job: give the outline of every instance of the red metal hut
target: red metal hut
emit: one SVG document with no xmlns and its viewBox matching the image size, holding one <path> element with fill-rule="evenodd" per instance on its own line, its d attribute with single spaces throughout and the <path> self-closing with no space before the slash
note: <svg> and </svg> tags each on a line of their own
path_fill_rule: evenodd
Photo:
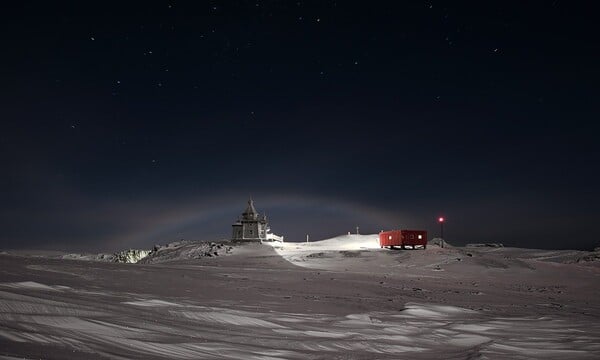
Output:
<svg viewBox="0 0 600 360">
<path fill-rule="evenodd" d="M 421 246 L 426 250 L 427 242 L 427 231 L 421 230 L 392 230 L 379 233 L 379 239 L 381 248 L 387 247 L 391 248 L 396 247 L 400 247 L 404 250 L 406 246 L 411 246 L 414 250 L 417 246 Z"/>
</svg>

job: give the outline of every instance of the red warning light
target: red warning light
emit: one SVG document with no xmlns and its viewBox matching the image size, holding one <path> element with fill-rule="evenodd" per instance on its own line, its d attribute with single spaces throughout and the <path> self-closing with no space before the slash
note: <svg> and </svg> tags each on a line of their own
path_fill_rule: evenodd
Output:
<svg viewBox="0 0 600 360">
<path fill-rule="evenodd" d="M 438 221 L 441 223 L 444 222 L 444 217 L 439 217 Z"/>
</svg>

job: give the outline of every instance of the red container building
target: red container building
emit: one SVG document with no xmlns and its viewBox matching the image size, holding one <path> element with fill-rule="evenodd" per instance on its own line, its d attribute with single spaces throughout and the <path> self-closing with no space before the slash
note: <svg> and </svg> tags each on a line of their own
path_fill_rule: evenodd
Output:
<svg viewBox="0 0 600 360">
<path fill-rule="evenodd" d="M 418 246 L 426 249 L 427 243 L 427 231 L 421 230 L 392 230 L 379 233 L 379 239 L 381 248 L 387 247 L 391 248 L 396 247 L 400 247 L 404 250 L 406 246 L 410 246 L 413 250 Z"/>
</svg>

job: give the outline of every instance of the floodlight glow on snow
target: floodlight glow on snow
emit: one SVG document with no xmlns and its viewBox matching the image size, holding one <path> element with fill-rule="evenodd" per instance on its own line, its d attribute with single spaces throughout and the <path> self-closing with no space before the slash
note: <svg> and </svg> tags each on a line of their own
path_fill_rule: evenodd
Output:
<svg viewBox="0 0 600 360">
<path fill-rule="evenodd" d="M 442 222 L 444 222 L 444 218 L 443 217 L 439 217 L 438 221 L 441 223 Z"/>
</svg>

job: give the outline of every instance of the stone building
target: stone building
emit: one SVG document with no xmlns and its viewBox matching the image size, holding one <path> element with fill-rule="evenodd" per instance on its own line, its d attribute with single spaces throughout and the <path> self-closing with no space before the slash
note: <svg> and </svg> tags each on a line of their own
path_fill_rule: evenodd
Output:
<svg viewBox="0 0 600 360">
<path fill-rule="evenodd" d="M 242 214 L 242 215 L 232 226 L 232 241 L 260 242 L 271 241 L 278 241 L 283 242 L 283 237 L 271 234 L 266 215 L 260 216 L 256 209 L 255 209 L 253 200 L 249 198 L 247 208 Z"/>
</svg>

